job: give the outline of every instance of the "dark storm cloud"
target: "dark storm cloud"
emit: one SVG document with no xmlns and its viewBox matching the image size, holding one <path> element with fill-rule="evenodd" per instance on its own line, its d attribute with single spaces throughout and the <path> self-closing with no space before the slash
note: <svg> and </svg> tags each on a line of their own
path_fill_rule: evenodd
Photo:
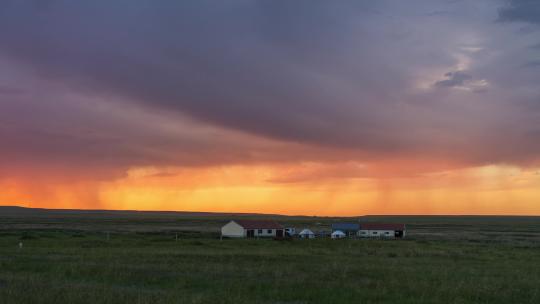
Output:
<svg viewBox="0 0 540 304">
<path fill-rule="evenodd" d="M 506 2 L 508 4 L 499 10 L 499 16 L 498 20 L 502 22 L 526 22 L 536 24 L 540 24 L 540 2 L 536 0 L 511 0 Z"/>
<path fill-rule="evenodd" d="M 277 151 L 239 142 L 229 145 L 230 137 L 189 135 L 190 126 L 180 125 L 175 128 L 189 130 L 181 136 L 155 127 L 160 118 L 142 118 L 127 111 L 120 122 L 116 116 L 82 106 L 80 99 L 95 98 L 101 102 L 166 116 L 194 119 L 197 123 L 271 139 L 345 151 L 358 155 L 435 155 L 478 163 L 506 161 L 513 162 L 534 158 L 540 148 L 526 136 L 537 129 L 534 112 L 520 113 L 507 100 L 514 101 L 508 92 L 479 97 L 443 90 L 418 89 L 419 83 L 451 88 L 465 85 L 469 81 L 486 78 L 494 86 L 519 84 L 522 88 L 531 85 L 538 79 L 524 73 L 516 76 L 501 70 L 500 64 L 519 65 L 511 52 L 492 52 L 512 44 L 493 30 L 492 2 L 450 2 L 420 1 L 413 2 L 305 1 L 86 1 L 51 1 L 45 2 L 3 1 L 0 5 L 0 56 L 11 62 L 13 71 L 1 71 L 8 79 L 16 69 L 26 69 L 38 77 L 34 84 L 25 83 L 25 76 L 9 84 L 24 91 L 24 104 L 0 92 L 2 137 L 8 138 L 11 146 L 1 148 L 14 156 L 22 150 L 40 152 L 26 157 L 88 163 L 97 162 L 123 168 L 133 165 L 162 164 L 202 164 L 239 161 L 243 159 L 304 159 L 295 153 L 272 156 Z M 503 21 L 511 21 L 504 11 L 520 6 L 513 3 L 500 11 Z M 510 141 L 525 148 L 517 152 L 505 148 Z M 458 65 L 463 65 L 463 58 L 474 63 L 463 72 Z M 475 52 L 476 44 L 487 43 L 490 49 Z M 431 75 L 440 75 L 442 71 L 450 71 L 443 80 L 434 80 Z M 427 19 L 425 14 L 448 11 L 453 14 L 432 14 Z M 504 127 L 500 121 L 521 123 Z M 500 60 L 499 54 L 508 54 L 510 60 Z M 50 82 L 58 85 L 54 92 L 49 91 Z M 490 68 L 482 67 L 484 57 Z M 63 92 L 80 95 L 66 97 Z"/>
<path fill-rule="evenodd" d="M 128 2 L 98 2 L 85 3 L 57 2 L 44 8 L 13 2 L 4 9 L 0 19 L 1 51 L 35 67 L 44 77 L 59 79 L 83 90 L 123 96 L 149 107 L 159 107 L 188 114 L 201 120 L 279 139 L 335 145 L 387 146 L 378 134 L 371 134 L 370 130 L 385 130 L 385 115 L 379 108 L 391 98 L 386 92 L 385 82 L 390 81 L 394 87 L 405 86 L 404 79 L 389 66 L 377 64 L 376 57 L 381 56 L 376 43 L 379 37 L 363 32 L 366 5 L 349 2 L 333 5 L 327 3 L 239 2 L 228 4 L 202 1 L 194 2 L 162 2 L 155 4 L 146 1 Z M 347 45 L 356 47 L 353 55 Z M 363 69 L 372 71 L 368 73 L 358 73 Z"/>
<path fill-rule="evenodd" d="M 462 86 L 466 83 L 465 82 L 472 79 L 472 76 L 464 72 L 460 71 L 457 71 L 453 72 L 449 72 L 444 75 L 447 79 L 439 81 L 437 81 L 434 85 L 438 87 L 451 87 Z"/>
<path fill-rule="evenodd" d="M 42 104 L 29 102 L 20 97 L 9 101 L 0 97 L 0 153 L 3 159 L 0 163 L 0 179 L 7 176 L 36 176 L 41 174 L 67 178 L 82 177 L 105 179 L 124 174 L 126 169 L 135 166 L 205 166 L 226 163 L 243 163 L 252 162 L 252 153 L 270 161 L 280 159 L 280 154 L 274 156 L 276 147 L 255 141 L 251 142 L 239 139 L 229 134 L 215 131 L 201 131 L 199 126 L 183 123 L 176 123 L 172 128 L 160 126 L 160 122 L 148 115 L 124 115 L 117 109 L 96 109 L 91 107 L 76 105 L 63 100 L 51 102 L 44 98 L 40 100 Z M 191 131 L 182 131 L 184 127 Z"/>
<path fill-rule="evenodd" d="M 531 45 L 530 48 L 534 50 L 540 50 L 540 43 L 536 43 L 538 44 Z"/>
<path fill-rule="evenodd" d="M 453 13 L 449 11 L 437 10 L 439 11 L 435 11 L 427 13 L 426 16 L 430 16 L 428 17 L 435 16 L 447 16 L 452 14 Z"/>
<path fill-rule="evenodd" d="M 0 86 L 0 95 L 17 95 L 25 93 L 23 92 L 25 91 L 16 87 L 1 85 Z"/>
<path fill-rule="evenodd" d="M 535 68 L 540 67 L 540 60 L 536 60 L 534 61 L 530 61 L 524 64 L 523 67 L 531 68 Z"/>
</svg>

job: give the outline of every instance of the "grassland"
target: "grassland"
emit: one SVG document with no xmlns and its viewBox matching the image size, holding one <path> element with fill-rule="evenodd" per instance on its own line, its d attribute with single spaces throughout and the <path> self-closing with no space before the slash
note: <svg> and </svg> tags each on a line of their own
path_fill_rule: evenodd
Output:
<svg viewBox="0 0 540 304">
<path fill-rule="evenodd" d="M 0 208 L 0 303 L 392 303 L 540 303 L 540 219 L 532 217 L 367 217 L 366 221 L 390 221 L 407 223 L 409 238 L 397 241 L 367 240 L 330 240 L 326 239 L 281 241 L 265 240 L 219 240 L 217 230 L 227 219 L 238 215 L 183 214 L 165 213 L 47 213 L 3 212 Z M 298 227 L 327 228 L 336 218 L 290 217 L 273 216 L 281 222 Z"/>
</svg>

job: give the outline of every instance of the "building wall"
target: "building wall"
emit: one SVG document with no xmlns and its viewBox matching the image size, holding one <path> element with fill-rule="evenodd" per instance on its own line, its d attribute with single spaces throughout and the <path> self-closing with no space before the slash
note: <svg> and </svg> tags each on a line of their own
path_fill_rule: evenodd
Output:
<svg viewBox="0 0 540 304">
<path fill-rule="evenodd" d="M 340 230 L 345 233 L 347 237 L 353 237 L 357 235 L 358 231 L 359 230 Z"/>
<path fill-rule="evenodd" d="M 230 222 L 223 226 L 221 229 L 222 236 L 227 237 L 234 237 L 238 238 L 245 237 L 246 235 L 244 228 L 235 222 L 234 221 L 230 221 Z"/>
<path fill-rule="evenodd" d="M 276 235 L 276 229 L 254 229 L 255 237 L 275 237 Z"/>
<path fill-rule="evenodd" d="M 357 235 L 360 237 L 370 237 L 389 238 L 395 238 L 395 231 L 393 230 L 359 230 Z"/>
</svg>

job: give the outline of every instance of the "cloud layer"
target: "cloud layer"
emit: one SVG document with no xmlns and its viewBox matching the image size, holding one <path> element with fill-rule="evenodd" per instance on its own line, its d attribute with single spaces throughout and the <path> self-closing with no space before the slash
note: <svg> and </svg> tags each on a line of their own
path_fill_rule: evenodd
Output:
<svg viewBox="0 0 540 304">
<path fill-rule="evenodd" d="M 115 176 L 134 166 L 195 166 L 251 162 L 354 161 L 365 163 L 418 158 L 440 163 L 440 168 L 494 164 L 534 165 L 540 156 L 540 103 L 538 58 L 539 6 L 536 1 L 415 1 L 411 2 L 377 1 L 372 3 L 309 1 L 284 2 L 238 1 L 219 3 L 212 1 L 137 1 L 66 1 L 3 1 L 0 10 L 0 152 L 13 160 L 0 164 L 0 176 L 13 176 L 14 168 L 47 166 L 62 168 L 61 175 L 85 175 L 88 169 L 103 178 Z"/>
</svg>

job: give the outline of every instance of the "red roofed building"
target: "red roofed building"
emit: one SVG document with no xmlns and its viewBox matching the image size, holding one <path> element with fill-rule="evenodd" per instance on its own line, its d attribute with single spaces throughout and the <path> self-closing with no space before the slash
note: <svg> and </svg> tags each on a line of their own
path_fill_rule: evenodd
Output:
<svg viewBox="0 0 540 304">
<path fill-rule="evenodd" d="M 406 232 L 406 228 L 404 224 L 375 223 L 360 223 L 360 228 L 357 234 L 360 237 L 367 237 L 390 238 L 401 238 L 405 237 Z"/>
<path fill-rule="evenodd" d="M 270 220 L 232 220 L 221 228 L 222 237 L 241 238 L 273 237 L 284 237 L 284 227 L 274 221 Z"/>
</svg>

